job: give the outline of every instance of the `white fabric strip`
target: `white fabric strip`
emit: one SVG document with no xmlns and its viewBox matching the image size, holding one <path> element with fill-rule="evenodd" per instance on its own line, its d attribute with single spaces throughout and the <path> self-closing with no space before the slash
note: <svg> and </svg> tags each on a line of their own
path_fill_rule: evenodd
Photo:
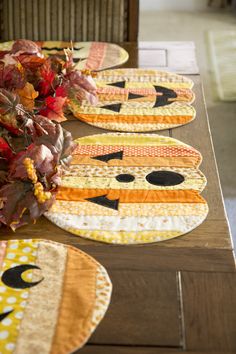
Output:
<svg viewBox="0 0 236 354">
<path fill-rule="evenodd" d="M 147 231 L 151 230 L 170 231 L 177 230 L 182 232 L 186 232 L 193 228 L 200 223 L 206 218 L 207 210 L 206 214 L 198 216 L 189 215 L 185 216 L 168 216 L 146 217 L 120 217 L 119 215 L 115 216 L 88 216 L 68 215 L 57 213 L 51 213 L 46 215 L 50 220 L 54 222 L 59 226 L 63 228 L 74 228 L 78 230 L 98 230 L 121 231 Z"/>
<path fill-rule="evenodd" d="M 28 301 L 21 324 L 19 336 L 14 354 L 30 354 L 35 353 L 46 354 L 50 354 L 51 345 L 55 330 L 59 309 L 63 284 L 65 267 L 66 267 L 67 251 L 63 245 L 55 244 L 45 241 L 40 241 L 38 249 L 36 264 L 41 269 L 43 281 L 30 289 Z M 35 280 L 34 274 L 32 281 Z"/>
</svg>

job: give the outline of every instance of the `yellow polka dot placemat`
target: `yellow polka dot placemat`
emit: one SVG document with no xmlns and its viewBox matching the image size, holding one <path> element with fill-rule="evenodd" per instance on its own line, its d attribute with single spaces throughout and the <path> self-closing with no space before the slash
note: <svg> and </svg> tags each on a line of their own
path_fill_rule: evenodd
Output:
<svg viewBox="0 0 236 354">
<path fill-rule="evenodd" d="M 95 70 L 102 70 L 122 65 L 128 60 L 129 56 L 126 50 L 119 46 L 115 44 L 103 42 L 73 42 L 73 51 L 74 53 L 73 57 L 76 64 L 76 68 L 80 70 L 84 69 Z M 42 42 L 37 42 L 42 49 L 44 55 L 59 55 L 64 56 L 64 49 L 71 48 L 71 42 L 55 41 L 46 41 Z M 13 41 L 6 42 L 0 43 L 0 50 L 10 50 L 12 46 Z"/>
<path fill-rule="evenodd" d="M 131 244 L 148 243 L 166 240 L 182 235 L 192 230 L 202 223 L 208 214 L 208 205 L 200 194 L 206 184 L 206 178 L 198 168 L 202 160 L 201 155 L 197 150 L 173 138 L 151 134 L 119 133 L 109 133 L 80 138 L 75 141 L 77 144 L 70 169 L 65 172 L 61 185 L 58 190 L 57 199 L 50 211 L 45 214 L 47 218 L 60 227 L 76 235 L 94 240 L 117 244 Z"/>
<path fill-rule="evenodd" d="M 193 82 L 188 78 L 173 73 L 163 72 L 147 69 L 116 69 L 99 72 L 95 79 L 97 87 L 98 103 L 94 107 L 85 102 L 81 106 L 74 100 L 69 103 L 69 107 L 74 116 L 87 123 L 98 127 L 110 130 L 133 132 L 141 132 L 168 129 L 188 123 L 195 118 L 195 109 L 190 105 L 194 100 L 194 94 L 192 90 Z"/>
<path fill-rule="evenodd" d="M 105 314 L 110 301 L 111 289 L 111 284 L 105 269 L 89 255 L 73 247 L 49 241 L 37 239 L 33 240 L 0 241 L 0 265 L 1 269 L 0 290 L 0 353 L 29 354 L 35 353 L 46 354 L 68 354 L 83 346 Z"/>
</svg>

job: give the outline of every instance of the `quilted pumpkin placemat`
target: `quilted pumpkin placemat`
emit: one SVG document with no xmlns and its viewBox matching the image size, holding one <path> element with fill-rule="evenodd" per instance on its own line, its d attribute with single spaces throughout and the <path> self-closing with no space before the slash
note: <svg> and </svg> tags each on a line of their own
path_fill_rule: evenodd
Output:
<svg viewBox="0 0 236 354">
<path fill-rule="evenodd" d="M 193 148 L 173 138 L 151 134 L 108 133 L 80 138 L 76 140 L 77 145 L 73 157 L 71 166 L 62 179 L 62 184 L 58 190 L 57 199 L 50 211 L 46 213 L 46 217 L 60 227 L 76 235 L 108 243 L 127 244 L 150 243 L 170 239 L 184 234 L 192 230 L 202 223 L 208 214 L 208 205 L 200 194 L 206 184 L 206 178 L 198 169 L 202 159 L 200 153 Z"/>
<path fill-rule="evenodd" d="M 115 44 L 103 42 L 73 42 L 74 53 L 73 57 L 76 64 L 76 68 L 80 69 L 98 70 L 102 70 L 122 65 L 128 60 L 129 56 L 126 50 L 119 46 Z M 71 48 L 71 42 L 55 41 L 46 41 L 42 42 L 35 42 L 42 47 L 43 54 L 48 55 L 53 55 L 55 54 L 64 56 L 64 49 Z M 1 43 L 0 44 L 0 50 L 10 50 L 14 42 L 10 41 Z"/>
<path fill-rule="evenodd" d="M 29 354 L 35 353 L 46 354 L 69 354 L 84 345 L 104 315 L 110 302 L 111 284 L 105 269 L 89 255 L 73 247 L 45 240 L 13 240 L 0 242 L 0 265 L 1 269 L 0 290 L 0 353 Z"/>
<path fill-rule="evenodd" d="M 78 105 L 76 101 L 70 102 L 70 109 L 74 116 L 87 123 L 98 127 L 110 130 L 133 132 L 140 132 L 160 130 L 176 127 L 191 122 L 195 117 L 195 109 L 190 105 L 194 100 L 194 94 L 192 90 L 193 82 L 188 78 L 173 73 L 163 72 L 147 69 L 115 69 L 106 71 L 99 72 L 95 80 L 97 87 L 98 103 L 94 107 L 84 102 L 82 106 Z"/>
</svg>

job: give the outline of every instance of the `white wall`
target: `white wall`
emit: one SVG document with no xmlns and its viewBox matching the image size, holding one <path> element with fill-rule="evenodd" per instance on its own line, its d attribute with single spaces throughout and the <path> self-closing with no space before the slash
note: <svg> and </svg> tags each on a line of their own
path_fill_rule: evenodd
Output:
<svg viewBox="0 0 236 354">
<path fill-rule="evenodd" d="M 140 10 L 142 11 L 155 10 L 159 10 L 188 11 L 203 10 L 207 8 L 207 0 L 140 0 Z"/>
</svg>

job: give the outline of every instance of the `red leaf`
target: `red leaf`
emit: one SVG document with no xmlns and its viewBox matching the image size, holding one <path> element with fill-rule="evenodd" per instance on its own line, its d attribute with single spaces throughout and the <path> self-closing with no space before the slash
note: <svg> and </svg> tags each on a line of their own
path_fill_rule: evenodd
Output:
<svg viewBox="0 0 236 354">
<path fill-rule="evenodd" d="M 13 154 L 13 153 L 9 145 L 4 138 L 0 137 L 0 157 L 8 160 L 8 162 L 11 158 L 12 160 Z"/>
<path fill-rule="evenodd" d="M 52 92 L 53 82 L 56 76 L 56 73 L 52 70 L 51 65 L 49 60 L 48 59 L 40 69 L 41 80 L 37 89 L 37 90 L 41 96 L 46 96 Z"/>
<path fill-rule="evenodd" d="M 58 86 L 56 89 L 56 97 L 66 97 L 67 95 L 67 91 L 66 87 L 65 87 L 61 85 L 62 86 Z"/>
<path fill-rule="evenodd" d="M 3 57 L 4 58 L 5 55 L 10 53 L 10 51 L 0 51 L 0 61 Z"/>
<path fill-rule="evenodd" d="M 63 112 L 63 107 L 66 101 L 66 97 L 56 97 L 48 96 L 45 101 L 46 105 L 46 107 L 41 110 L 40 113 L 41 115 L 45 116 L 50 119 L 59 122 L 65 121 L 66 119 Z"/>
</svg>

